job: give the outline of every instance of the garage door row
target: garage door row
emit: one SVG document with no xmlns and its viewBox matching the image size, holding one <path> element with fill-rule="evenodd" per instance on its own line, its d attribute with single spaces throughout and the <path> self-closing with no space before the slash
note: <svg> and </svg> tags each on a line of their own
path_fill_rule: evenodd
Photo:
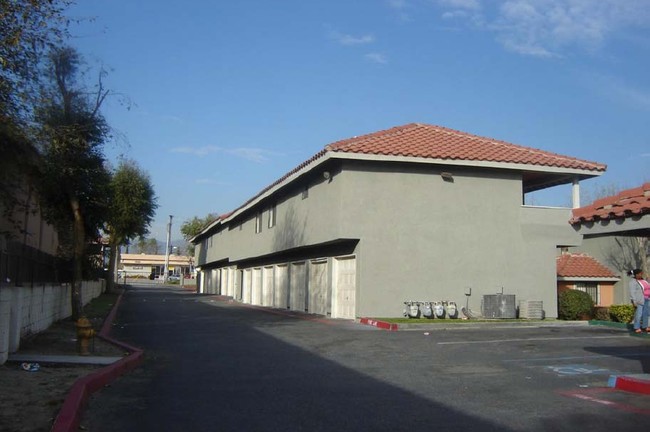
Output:
<svg viewBox="0 0 650 432">
<path fill-rule="evenodd" d="M 201 271 L 200 290 L 205 293 L 226 295 L 244 303 L 263 306 L 286 309 L 340 318 L 351 319 L 355 318 L 356 296 L 356 256 L 342 256 L 247 268 L 240 268 L 233 266 Z"/>
</svg>

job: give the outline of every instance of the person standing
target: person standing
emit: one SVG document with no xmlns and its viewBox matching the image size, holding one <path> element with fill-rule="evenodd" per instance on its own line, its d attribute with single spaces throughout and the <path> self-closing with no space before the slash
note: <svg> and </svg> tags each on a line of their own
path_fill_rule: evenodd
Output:
<svg viewBox="0 0 650 432">
<path fill-rule="evenodd" d="M 629 283 L 629 288 L 630 298 L 635 308 L 635 312 L 633 324 L 634 332 L 637 333 L 642 333 L 645 329 L 646 333 L 650 333 L 650 329 L 648 321 L 650 309 L 650 283 L 644 279 L 644 275 L 642 269 L 633 269 L 628 274 L 634 278 Z"/>
</svg>

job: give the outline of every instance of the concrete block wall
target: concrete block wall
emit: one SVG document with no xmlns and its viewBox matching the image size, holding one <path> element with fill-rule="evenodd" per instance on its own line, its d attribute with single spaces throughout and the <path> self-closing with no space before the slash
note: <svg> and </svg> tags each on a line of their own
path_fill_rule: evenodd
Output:
<svg viewBox="0 0 650 432">
<path fill-rule="evenodd" d="M 0 365 L 5 363 L 9 353 L 17 352 L 21 337 L 37 333 L 47 329 L 54 322 L 70 317 L 72 314 L 70 296 L 71 298 L 71 284 L 61 285 L 43 285 L 31 287 L 6 287 L 0 288 Z M 82 286 L 82 298 L 84 306 L 105 291 L 105 280 L 97 281 L 83 281 Z"/>
</svg>

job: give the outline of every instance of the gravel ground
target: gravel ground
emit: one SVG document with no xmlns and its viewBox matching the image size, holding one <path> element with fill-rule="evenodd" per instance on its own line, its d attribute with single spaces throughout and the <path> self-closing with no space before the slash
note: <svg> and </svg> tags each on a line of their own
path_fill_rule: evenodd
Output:
<svg viewBox="0 0 650 432">
<path fill-rule="evenodd" d="M 39 370 L 34 372 L 23 371 L 20 363 L 8 362 L 0 366 L 0 432 L 15 432 L 49 431 L 69 391 L 76 380 L 97 370 L 101 366 L 93 366 L 73 364 L 51 364 L 39 363 Z M 67 355 L 77 355 L 76 332 L 74 322 L 69 319 L 54 324 L 47 330 L 36 335 L 22 340 L 19 353 L 24 354 Z M 90 347 L 92 356 L 121 356 L 125 354 L 121 349 L 97 337 Z M 97 332 L 100 328 L 101 320 L 97 318 L 92 324 Z"/>
</svg>

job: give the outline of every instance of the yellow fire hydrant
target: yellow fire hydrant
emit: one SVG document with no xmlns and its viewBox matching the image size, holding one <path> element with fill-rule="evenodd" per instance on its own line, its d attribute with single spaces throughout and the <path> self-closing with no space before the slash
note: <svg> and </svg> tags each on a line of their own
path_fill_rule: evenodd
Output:
<svg viewBox="0 0 650 432">
<path fill-rule="evenodd" d="M 77 332 L 78 349 L 80 355 L 90 355 L 89 348 L 88 350 L 90 341 L 94 338 L 95 332 L 89 320 L 85 317 L 82 317 L 77 320 L 76 324 Z"/>
</svg>

